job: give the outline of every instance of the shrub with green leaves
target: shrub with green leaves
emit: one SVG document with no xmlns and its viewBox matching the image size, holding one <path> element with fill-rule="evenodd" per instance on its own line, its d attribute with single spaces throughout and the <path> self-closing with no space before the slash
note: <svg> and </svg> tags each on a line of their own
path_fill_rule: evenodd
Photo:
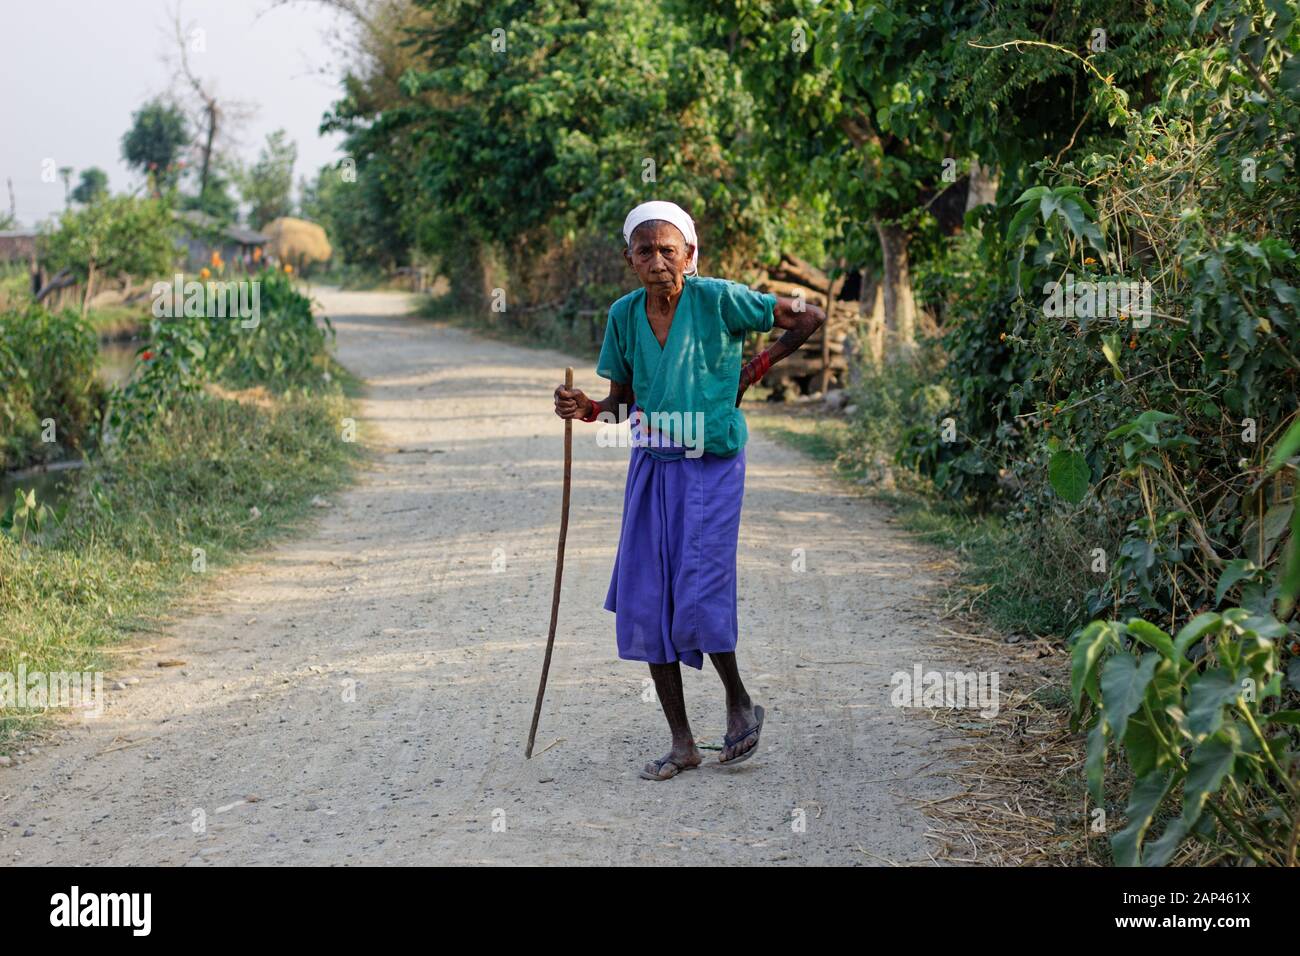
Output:
<svg viewBox="0 0 1300 956">
<path fill-rule="evenodd" d="M 1134 777 L 1125 812 L 1127 825 L 1111 839 L 1116 862 L 1122 865 L 1165 865 L 1188 839 L 1206 844 L 1218 858 L 1238 858 L 1260 864 L 1295 866 L 1300 838 L 1300 645 L 1292 618 L 1300 592 L 1300 517 L 1292 509 L 1290 537 L 1273 575 L 1244 558 L 1225 563 L 1215 590 L 1216 604 L 1231 590 L 1241 588 L 1243 606 L 1200 613 L 1173 636 L 1146 620 L 1093 621 L 1074 638 L 1071 677 L 1075 720 L 1089 719 L 1087 778 L 1093 801 L 1105 805 L 1103 778 L 1108 748 L 1121 746 Z M 1300 425 L 1297 421 L 1273 449 L 1265 475 L 1288 474 L 1293 488 L 1300 465 Z M 1160 814 L 1168 818 L 1160 837 L 1145 846 L 1146 836 Z"/>
<path fill-rule="evenodd" d="M 953 399 L 906 433 L 899 456 L 938 488 L 968 504 L 999 507 L 1008 520 L 1028 527 L 1066 521 L 1080 531 L 1079 552 L 1066 556 L 1080 580 L 1092 577 L 1071 625 L 1087 624 L 1074 638 L 1076 718 L 1091 725 L 1090 776 L 1098 800 L 1107 756 L 1126 759 L 1134 775 L 1127 824 L 1113 843 L 1120 863 L 1184 861 L 1197 841 L 1218 857 L 1270 863 L 1295 863 L 1297 625 L 1293 599 L 1300 588 L 1295 457 L 1300 452 L 1300 186 L 1295 179 L 1295 129 L 1300 128 L 1300 32 L 1293 4 L 1281 0 L 1224 0 L 1159 8 L 1136 71 L 1114 53 L 1144 33 L 1105 15 L 1107 4 L 1051 5 L 1059 37 L 1038 34 L 995 13 L 979 41 L 980 68 L 960 85 L 983 89 L 1002 110 L 990 122 L 1045 134 L 1037 159 L 1023 138 L 1020 158 L 999 154 L 1004 189 L 997 205 L 967 216 L 967 226 L 980 228 L 981 257 L 991 270 L 950 308 L 942 379 Z M 1083 93 L 1070 129 L 1032 127 L 1044 115 L 1025 99 L 1039 88 L 1031 75 L 1054 57 L 1076 70 Z M 1051 42 L 1085 22 L 1111 26 L 1111 49 L 1091 55 L 1076 43 Z M 942 422 L 952 418 L 957 440 L 945 440 Z M 1161 834 L 1143 848 L 1153 819 Z M 1043 9 L 1030 0 L 1006 6 Z M 1112 784 L 1124 788 L 1125 774 L 1112 775 Z"/>
<path fill-rule="evenodd" d="M 318 386 L 328 378 L 333 329 L 327 317 L 314 316 L 311 301 L 294 287 L 291 278 L 271 267 L 237 280 L 258 283 L 259 307 L 255 324 L 238 316 L 178 315 L 152 319 L 137 373 L 111 396 L 111 426 L 124 439 L 139 427 L 166 417 L 175 404 L 200 390 L 207 382 L 219 382 L 237 388 L 263 386 L 275 391 Z"/>
<path fill-rule="evenodd" d="M 1103 778 L 1108 748 L 1121 746 L 1134 779 L 1124 812 L 1127 824 L 1111 838 L 1115 864 L 1157 866 L 1169 864 L 1186 840 L 1207 845 L 1216 859 L 1233 858 L 1260 864 L 1296 866 L 1300 828 L 1300 785 L 1296 774 L 1300 753 L 1300 710 L 1296 706 L 1300 683 L 1300 658 L 1291 655 L 1284 674 L 1281 649 L 1292 634 L 1275 616 L 1235 608 L 1199 615 L 1172 636 L 1143 619 L 1092 622 L 1077 636 L 1072 653 L 1072 692 L 1076 714 L 1092 713 L 1086 768 L 1089 791 L 1097 806 L 1105 806 Z M 1157 818 L 1166 818 L 1158 839 L 1147 840 Z"/>
<path fill-rule="evenodd" d="M 105 396 L 95 374 L 98 343 L 91 327 L 72 309 L 54 313 L 35 303 L 0 314 L 0 472 L 62 457 L 83 449 L 102 411 Z"/>
<path fill-rule="evenodd" d="M 47 230 L 40 238 L 42 266 L 53 272 L 65 269 L 83 285 L 81 310 L 83 314 L 104 276 L 115 278 L 122 274 L 148 276 L 164 273 L 177 258 L 170 202 L 162 198 L 145 198 L 123 195 L 99 200 L 79 209 L 70 209 L 63 214 L 56 229 Z"/>
</svg>

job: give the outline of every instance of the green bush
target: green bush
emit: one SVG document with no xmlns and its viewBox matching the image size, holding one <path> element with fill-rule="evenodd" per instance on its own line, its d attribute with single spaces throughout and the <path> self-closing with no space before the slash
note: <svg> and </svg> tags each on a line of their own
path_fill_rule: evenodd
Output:
<svg viewBox="0 0 1300 956">
<path fill-rule="evenodd" d="M 199 391 L 207 382 L 220 382 L 237 388 L 264 386 L 274 391 L 321 387 L 330 377 L 329 345 L 334 334 L 328 318 L 313 315 L 311 301 L 299 292 L 286 274 L 270 268 L 237 279 L 242 282 L 258 282 L 259 308 L 255 321 L 235 315 L 219 317 L 180 314 L 152 319 L 146 344 L 140 350 L 142 361 L 135 375 L 112 395 L 110 406 L 112 427 L 123 439 L 142 426 L 166 417 L 178 401 Z"/>
<path fill-rule="evenodd" d="M 46 231 L 39 240 L 42 265 L 53 273 L 66 268 L 82 285 L 82 314 L 105 276 L 115 278 L 122 274 L 147 276 L 165 273 L 177 257 L 169 199 L 122 195 L 99 199 L 82 207 L 68 210 L 61 216 L 58 228 Z"/>
<path fill-rule="evenodd" d="M 95 375 L 98 342 L 89 324 L 72 310 L 53 313 L 36 303 L 0 314 L 0 472 L 66 456 L 84 448 L 103 411 L 105 394 Z M 43 440 L 52 433 L 53 442 Z"/>
</svg>

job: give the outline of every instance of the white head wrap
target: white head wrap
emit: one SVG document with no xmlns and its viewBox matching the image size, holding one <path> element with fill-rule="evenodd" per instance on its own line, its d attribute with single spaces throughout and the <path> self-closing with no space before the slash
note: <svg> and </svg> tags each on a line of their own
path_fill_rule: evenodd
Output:
<svg viewBox="0 0 1300 956">
<path fill-rule="evenodd" d="M 694 221 L 683 209 L 674 203 L 666 201 L 649 201 L 636 206 L 626 217 L 623 227 L 624 242 L 629 246 L 632 233 L 642 223 L 652 220 L 666 221 L 679 229 L 688 244 L 694 246 L 694 251 L 685 271 L 687 275 L 697 274 L 699 247 Z"/>
</svg>

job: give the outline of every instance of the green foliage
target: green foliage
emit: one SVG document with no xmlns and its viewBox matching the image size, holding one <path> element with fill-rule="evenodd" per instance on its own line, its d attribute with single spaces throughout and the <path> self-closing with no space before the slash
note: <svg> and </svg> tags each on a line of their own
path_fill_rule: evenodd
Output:
<svg viewBox="0 0 1300 956">
<path fill-rule="evenodd" d="M 1160 97 L 1144 111 L 1126 110 L 1114 129 L 1084 146 L 1072 163 L 1040 163 L 1046 184 L 1018 189 L 980 219 L 985 259 L 1001 265 L 1004 273 L 974 288 L 944 340 L 954 404 L 938 413 L 956 418 L 961 441 L 943 444 L 936 423 L 925 423 L 911 435 L 902 457 L 950 494 L 989 503 L 1014 486 L 1013 513 L 1033 521 L 1073 503 L 1075 519 L 1098 525 L 1111 562 L 1091 601 L 1094 612 L 1169 614 L 1184 620 L 1220 602 L 1215 587 L 1223 562 L 1245 557 L 1262 567 L 1274 560 L 1291 513 L 1289 484 L 1265 479 L 1261 442 L 1285 429 L 1296 412 L 1297 360 L 1291 352 L 1298 278 L 1295 252 L 1286 241 L 1297 233 L 1298 192 L 1278 179 L 1292 163 L 1284 145 L 1296 116 L 1292 97 L 1259 95 L 1252 67 L 1270 88 L 1281 87 L 1280 67 L 1296 44 L 1293 28 L 1269 12 L 1258 19 L 1257 60 L 1234 59 L 1230 43 L 1215 39 L 1171 57 Z M 1149 312 L 1054 308 L 1061 289 L 1091 292 L 1117 281 L 1150 283 Z M 1232 24 L 1243 5 L 1221 5 L 1210 12 Z M 1085 465 L 1091 493 L 1079 501 Z M 1062 483 L 1067 461 L 1076 481 Z M 1042 494 L 1045 483 L 1061 497 Z"/>
<path fill-rule="evenodd" d="M 1090 479 L 1090 470 L 1086 459 L 1078 452 L 1061 449 L 1055 452 L 1049 460 L 1048 467 L 1049 482 L 1058 495 L 1070 504 L 1079 504 L 1087 494 Z"/>
<path fill-rule="evenodd" d="M 315 387 L 329 371 L 328 349 L 333 340 L 333 329 L 328 317 L 314 315 L 310 298 L 297 290 L 287 274 L 274 269 L 266 269 L 250 278 L 260 283 L 261 318 L 256 329 L 248 330 L 238 321 L 215 326 L 210 364 L 213 375 L 236 388 L 260 384 L 278 391 L 296 387 Z"/>
<path fill-rule="evenodd" d="M 121 145 L 123 159 L 127 164 L 145 174 L 161 186 L 174 184 L 182 167 L 180 158 L 190 141 L 190 134 L 184 114 L 177 106 L 161 99 L 154 99 L 133 114 L 131 128 L 124 134 Z"/>
<path fill-rule="evenodd" d="M 269 134 L 256 163 L 238 174 L 237 178 L 241 196 L 250 206 L 248 219 L 253 228 L 260 228 L 276 218 L 290 215 L 292 207 L 293 167 L 297 157 L 297 146 L 287 139 L 285 131 L 281 129 Z"/>
<path fill-rule="evenodd" d="M 43 265 L 53 272 L 67 267 L 76 278 L 90 285 L 95 276 L 107 274 L 115 277 L 121 273 L 148 276 L 166 272 L 176 257 L 169 206 L 162 199 L 145 199 L 128 196 L 104 198 L 81 209 L 64 212 L 57 228 L 42 234 L 40 242 Z"/>
<path fill-rule="evenodd" d="M 71 194 L 73 200 L 87 205 L 104 197 L 108 194 L 108 178 L 106 173 L 98 167 L 91 167 L 81 171 L 79 184 L 73 190 Z"/>
<path fill-rule="evenodd" d="M 295 289 L 288 275 L 269 267 L 237 281 L 257 283 L 259 311 L 252 317 L 213 317 L 206 314 L 178 314 L 152 320 L 136 373 L 110 397 L 110 425 L 124 441 L 137 432 L 168 422 L 175 411 L 211 381 L 239 388 L 261 385 L 276 391 L 320 388 L 331 379 L 328 347 L 334 334 L 328 318 L 314 316 L 310 300 Z"/>
<path fill-rule="evenodd" d="M 403 209 L 404 196 L 400 187 L 401 177 L 387 165 L 390 160 L 385 156 L 374 156 L 367 161 L 364 175 L 356 175 L 354 167 L 343 165 L 321 167 L 314 181 L 303 182 L 300 214 L 303 218 L 320 224 L 326 231 L 335 252 L 335 259 L 331 264 L 331 273 L 339 265 L 369 266 L 388 273 L 409 258 L 412 236 L 404 221 L 409 211 Z"/>
<path fill-rule="evenodd" d="M 488 2 L 421 3 L 422 20 L 409 34 L 411 59 L 399 86 L 376 105 L 364 84 L 354 79 L 326 125 L 348 133 L 347 153 L 356 160 L 356 182 L 328 184 L 339 218 L 352 221 L 367 216 L 408 237 L 423 254 L 441 256 L 454 276 L 458 263 L 477 259 L 479 249 L 496 249 L 507 274 L 525 284 L 530 263 L 540 255 L 601 240 L 617 263 L 619 228 L 628 208 L 647 198 L 667 198 L 681 203 L 701 222 L 704 257 L 713 263 L 776 252 L 778 231 L 787 226 L 804 235 L 817 227 L 771 208 L 741 157 L 748 137 L 751 104 L 724 50 L 701 47 L 696 32 L 656 0 L 581 4 L 559 0 L 527 5 Z M 393 256 L 387 244 L 371 240 L 343 253 L 353 262 L 365 255 Z M 584 284 L 569 283 L 576 297 Z M 468 273 L 462 286 L 475 284 Z"/>
<path fill-rule="evenodd" d="M 193 580 L 197 553 L 209 568 L 261 543 L 308 510 L 310 498 L 346 480 L 358 447 L 340 439 L 340 423 L 351 411 L 327 351 L 332 330 L 283 272 L 269 270 L 241 279 L 260 283 L 256 327 L 241 326 L 241 319 L 183 314 L 154 320 L 133 377 L 108 397 L 110 427 L 86 453 L 88 461 L 66 505 L 51 509 L 30 490 L 17 494 L 0 515 L 0 668 L 14 671 L 21 659 L 32 670 L 79 670 L 101 665 L 100 647 L 145 625 L 173 594 Z M 70 417 L 89 425 L 104 401 L 93 374 L 97 342 L 88 325 L 72 311 L 53 316 L 34 305 L 26 312 L 0 315 L 0 441 L 0 450 L 8 457 L 15 434 L 6 422 L 26 423 L 54 406 L 64 442 Z M 228 394 L 216 385 L 249 389 Z"/>
<path fill-rule="evenodd" d="M 13 501 L 0 516 L 0 531 L 17 540 L 20 546 L 26 544 L 30 534 L 39 535 L 54 516 L 52 509 L 38 501 L 34 490 L 15 489 Z"/>
<path fill-rule="evenodd" d="M 1072 694 L 1077 717 L 1090 712 L 1093 724 L 1088 743 L 1089 786 L 1094 802 L 1104 805 L 1104 768 L 1109 747 L 1121 747 L 1135 778 L 1126 806 L 1126 825 L 1111 837 L 1115 860 L 1121 866 L 1168 864 L 1185 840 L 1200 841 L 1218 855 L 1262 864 L 1295 866 L 1300 815 L 1300 792 L 1293 775 L 1300 752 L 1300 711 L 1295 710 L 1300 672 L 1292 656 L 1292 677 L 1284 676 L 1281 649 L 1289 631 L 1276 617 L 1236 607 L 1222 613 L 1206 612 L 1186 624 L 1175 637 L 1137 617 L 1126 622 L 1094 621 L 1078 634 L 1072 650 Z M 1164 810 L 1167 821 L 1159 839 L 1147 840 L 1155 819 Z"/>
<path fill-rule="evenodd" d="M 830 2 L 735 0 L 720 3 L 677 5 L 681 15 L 697 21 L 706 41 L 723 49 L 740 64 L 744 81 L 759 111 L 755 137 L 767 185 L 782 199 L 794 194 L 816 195 L 837 238 L 836 248 L 856 261 L 877 256 L 869 225 L 874 219 L 913 226 L 915 213 L 943 189 L 944 159 L 976 153 L 984 127 L 973 113 L 958 121 L 945 91 L 953 84 L 954 47 L 984 16 L 981 6 L 896 0 L 864 6 L 845 0 Z"/>
<path fill-rule="evenodd" d="M 103 410 L 105 396 L 94 375 L 98 342 L 90 325 L 73 310 L 52 313 L 38 304 L 0 313 L 0 403 L 0 472 L 54 459 L 84 448 Z M 53 442 L 43 439 L 52 434 Z"/>
<path fill-rule="evenodd" d="M 186 196 L 180 201 L 183 209 L 202 212 L 212 217 L 218 224 L 227 224 L 235 222 L 238 217 L 238 202 L 230 192 L 230 181 L 215 168 L 210 170 L 206 185 L 197 196 Z"/>
<path fill-rule="evenodd" d="M 1262 864 L 1296 866 L 1300 831 L 1300 787 L 1296 775 L 1300 754 L 1300 655 L 1296 624 L 1285 623 L 1300 596 L 1300 543 L 1291 500 L 1272 534 L 1279 539 L 1289 519 L 1293 528 L 1284 559 L 1272 575 L 1251 560 L 1238 558 L 1224 564 L 1214 595 L 1215 605 L 1240 587 L 1243 605 L 1220 612 L 1205 610 L 1187 622 L 1173 638 L 1150 622 L 1136 617 L 1125 623 L 1095 620 L 1075 635 L 1072 653 L 1072 687 L 1075 720 L 1091 717 L 1088 764 L 1093 801 L 1104 804 L 1103 776 L 1108 746 L 1121 744 L 1136 779 L 1128 800 L 1127 825 L 1112 839 L 1117 864 L 1165 865 L 1186 840 L 1202 841 L 1218 854 Z M 1168 446 L 1157 429 L 1174 417 L 1149 413 L 1119 431 L 1133 444 L 1125 450 L 1129 458 L 1148 458 L 1150 450 Z M 1292 489 L 1300 466 L 1300 425 L 1297 421 L 1280 440 L 1269 459 L 1267 475 L 1288 472 Z M 1181 811 L 1169 820 L 1161 837 L 1144 847 L 1147 833 L 1160 807 L 1173 803 L 1181 785 Z"/>
<path fill-rule="evenodd" d="M 176 406 L 167 428 L 143 429 L 128 446 L 109 447 L 82 472 L 62 519 L 56 520 L 39 500 L 25 501 L 0 523 L 0 670 L 15 672 L 21 660 L 31 672 L 104 668 L 103 650 L 112 643 L 151 628 L 169 600 L 204 578 L 194 568 L 196 549 L 202 549 L 207 569 L 216 571 L 242 553 L 260 547 L 311 511 L 309 501 L 348 480 L 359 445 L 339 441 L 339 421 L 354 412 L 336 387 L 286 393 L 267 403 L 243 402 L 200 393 Z M 0 712 L 0 729 L 8 715 Z"/>
</svg>

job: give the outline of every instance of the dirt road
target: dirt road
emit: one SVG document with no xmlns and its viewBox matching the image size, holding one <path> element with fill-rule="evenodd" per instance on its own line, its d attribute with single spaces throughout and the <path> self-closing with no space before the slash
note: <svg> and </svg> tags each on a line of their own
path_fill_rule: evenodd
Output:
<svg viewBox="0 0 1300 956">
<path fill-rule="evenodd" d="M 927 862 L 926 822 L 914 803 L 946 795 L 943 731 L 925 718 L 890 707 L 890 677 L 896 671 L 953 664 L 936 643 L 934 555 L 898 532 L 879 508 L 847 492 L 796 452 L 753 433 L 740 545 L 741 670 L 752 695 L 768 712 L 759 755 L 734 769 L 712 765 L 661 784 L 639 780 L 636 770 L 667 750 L 667 733 L 643 665 L 617 660 L 612 615 L 602 609 L 618 531 L 627 449 L 597 447 L 595 426 L 576 425 L 573 506 L 557 649 L 534 760 L 522 756 L 546 634 L 559 509 L 562 430 L 549 398 L 565 364 L 576 365 L 578 387 L 597 388 L 592 365 L 552 352 L 509 346 L 402 315 L 405 297 L 380 293 L 320 294 L 336 324 L 341 362 L 370 382 L 362 413 L 380 454 L 357 486 L 337 495 L 306 534 L 218 577 L 163 637 L 108 680 L 141 679 L 110 696 L 106 715 L 89 723 L 67 722 L 53 743 L 0 774 L 0 861 L 6 864 L 831 863 Z M 719 744 L 724 727 L 721 685 L 707 663 L 703 672 L 685 669 L 689 714 L 700 742 Z M 185 660 L 182 668 L 157 668 L 166 657 Z"/>
</svg>

